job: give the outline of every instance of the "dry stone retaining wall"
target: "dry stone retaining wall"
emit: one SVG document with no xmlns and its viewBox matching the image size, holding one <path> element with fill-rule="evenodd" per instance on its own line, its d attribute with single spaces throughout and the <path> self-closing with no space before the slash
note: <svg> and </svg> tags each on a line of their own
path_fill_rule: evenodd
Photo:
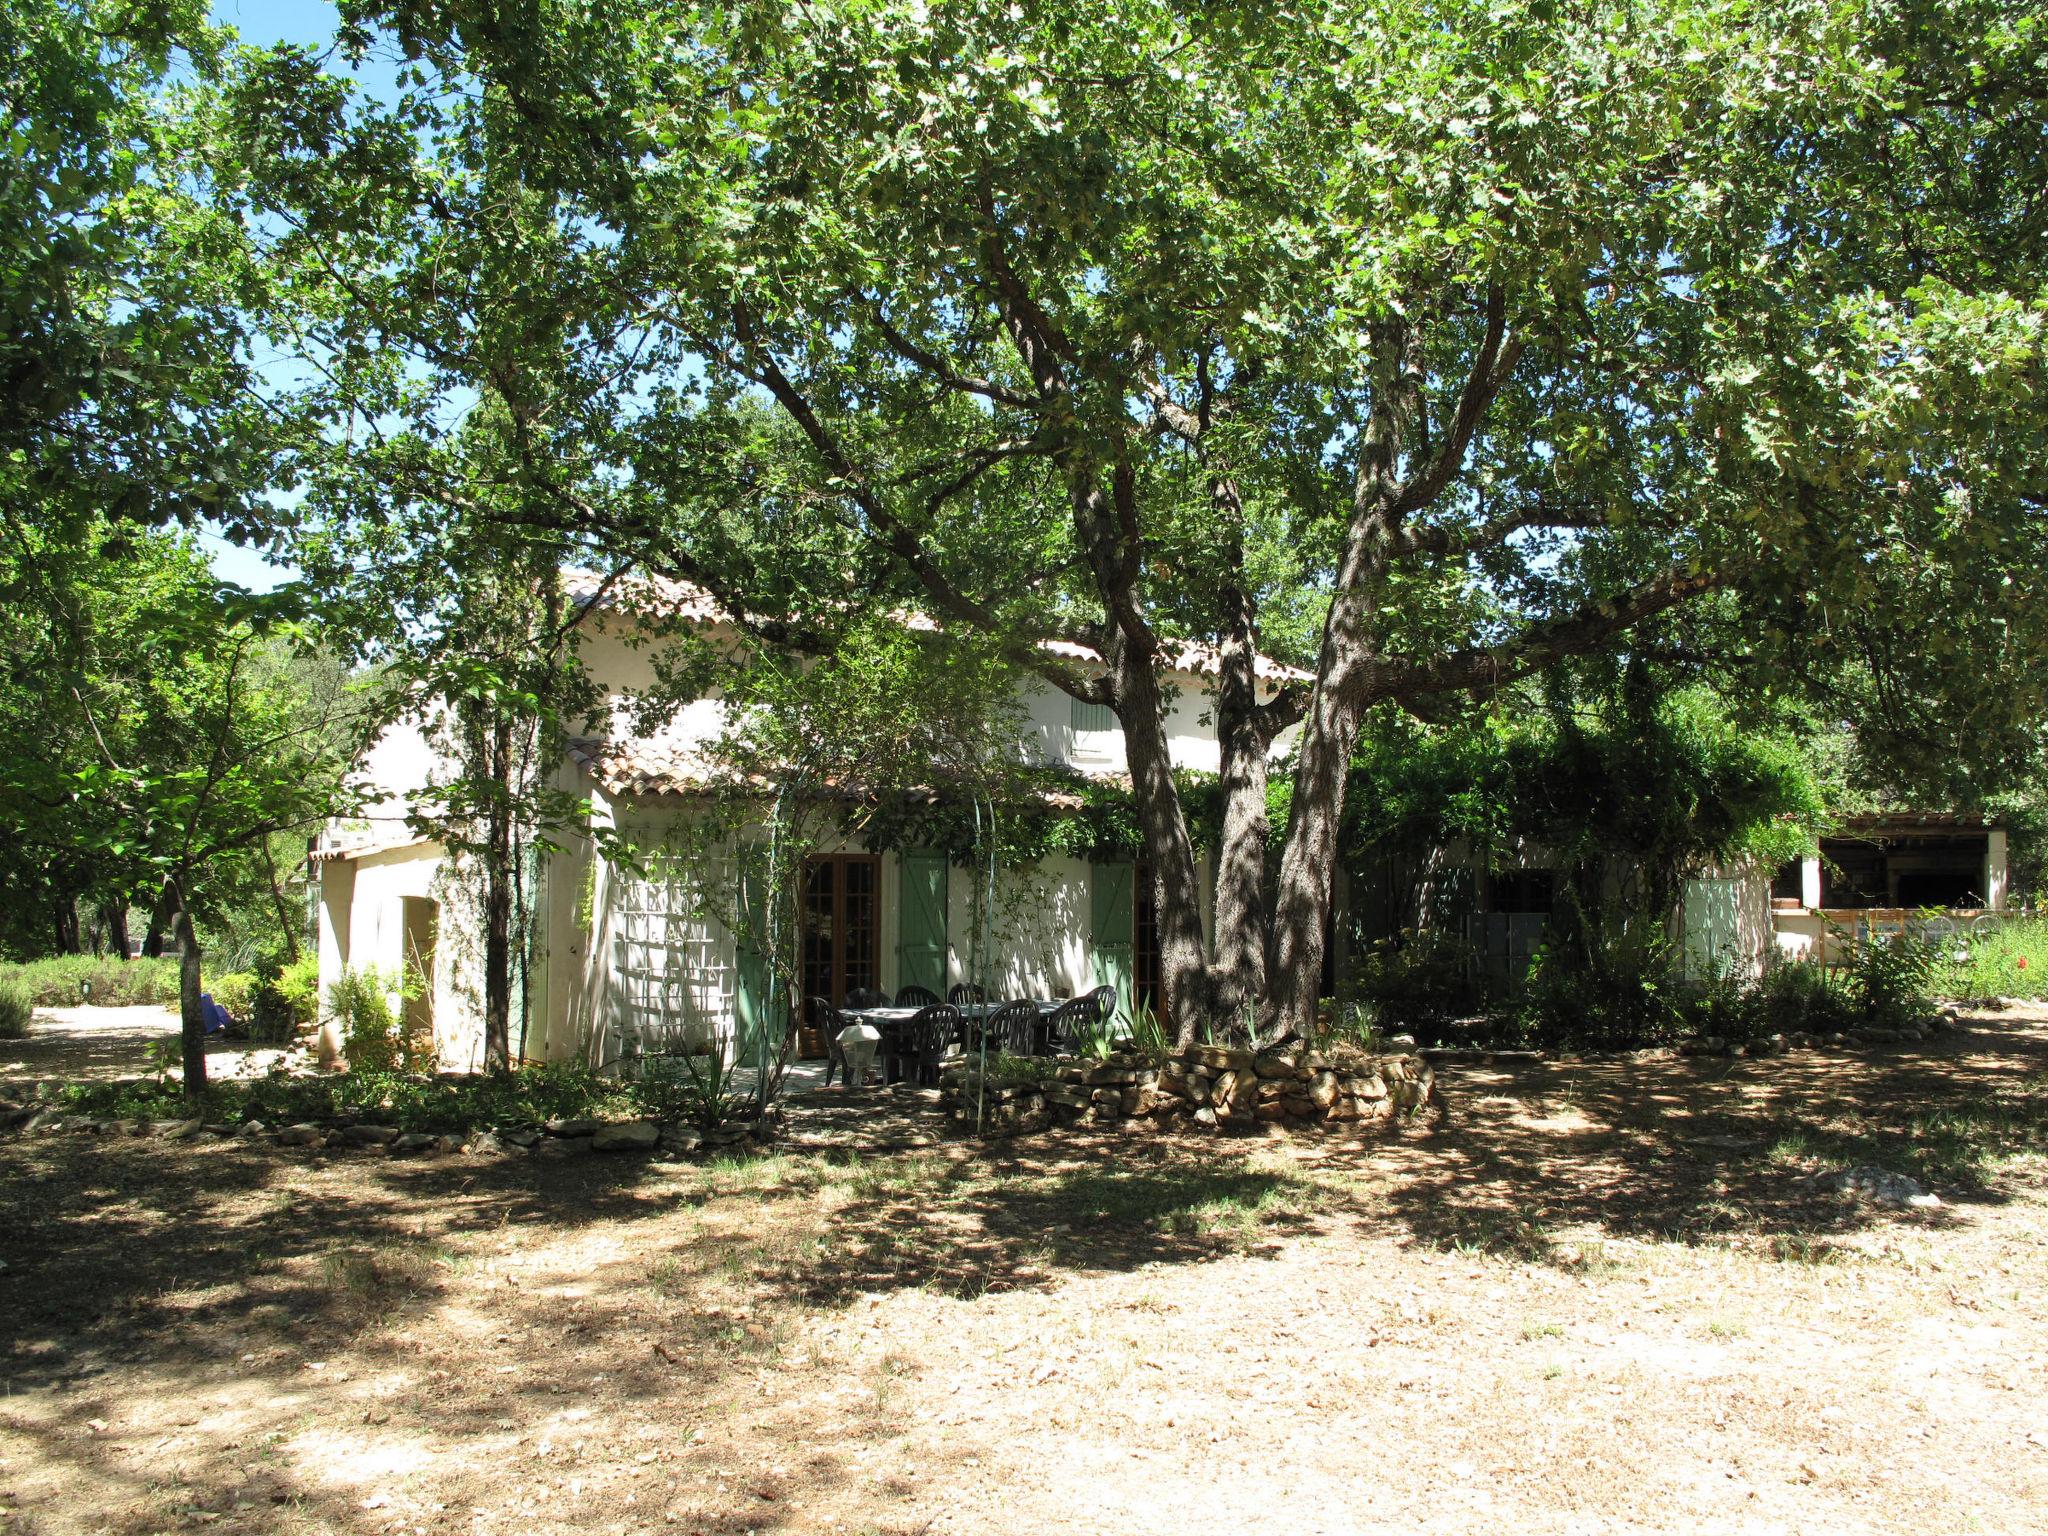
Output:
<svg viewBox="0 0 2048 1536">
<path fill-rule="evenodd" d="M 1260 1050 L 1198 1045 L 1157 1063 L 1135 1056 L 1059 1060 L 1042 1080 L 1015 1081 L 1016 1063 L 1006 1061 L 984 1089 L 979 1063 L 970 1059 L 948 1069 L 941 1078 L 942 1101 L 955 1121 L 995 1128 L 1028 1128 L 1043 1124 L 1114 1123 L 1134 1129 L 1183 1127 L 1248 1129 L 1265 1123 L 1281 1126 L 1367 1123 L 1389 1119 L 1427 1103 L 1433 1091 L 1434 1071 L 1422 1057 L 1407 1052 L 1376 1054 L 1343 1046 L 1326 1052 L 1297 1046 Z"/>
</svg>

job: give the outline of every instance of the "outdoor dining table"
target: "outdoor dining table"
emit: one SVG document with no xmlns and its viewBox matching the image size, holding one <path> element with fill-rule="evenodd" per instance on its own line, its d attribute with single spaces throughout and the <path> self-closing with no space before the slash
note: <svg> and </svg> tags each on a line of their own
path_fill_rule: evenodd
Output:
<svg viewBox="0 0 2048 1536">
<path fill-rule="evenodd" d="M 859 1009 L 843 1008 L 836 1011 L 845 1020 L 870 1024 L 880 1032 L 884 1045 L 883 1054 L 886 1058 L 900 1053 L 893 1049 L 902 1029 L 929 1005 L 909 1006 L 888 1005 Z M 1035 1053 L 1045 1054 L 1049 1045 L 1049 1023 L 1051 1016 L 1061 1005 L 1063 1000 L 1034 998 L 1029 1000 L 1039 1011 L 1039 1025 L 1034 1042 Z M 972 1028 L 1009 1004 L 1005 1002 L 952 1004 L 971 1033 Z M 958 1043 L 966 1047 L 969 1039 L 963 1038 Z"/>
</svg>

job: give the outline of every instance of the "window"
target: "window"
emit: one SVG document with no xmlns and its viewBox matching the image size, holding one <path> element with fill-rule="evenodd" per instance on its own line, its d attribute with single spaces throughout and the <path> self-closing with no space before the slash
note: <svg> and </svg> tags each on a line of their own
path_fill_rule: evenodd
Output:
<svg viewBox="0 0 2048 1536">
<path fill-rule="evenodd" d="M 1492 911 L 1498 913 L 1547 914 L 1553 909 L 1555 876 L 1553 871 L 1546 869 L 1518 869 L 1493 872 L 1490 878 Z"/>
<path fill-rule="evenodd" d="M 1770 888 L 1771 898 L 1779 900 L 1802 901 L 1804 889 L 1804 860 L 1792 860 L 1781 866 L 1774 876 Z"/>
<path fill-rule="evenodd" d="M 1113 731 L 1118 727 L 1113 712 L 1108 705 L 1086 702 L 1077 698 L 1070 698 L 1071 713 L 1070 718 L 1071 728 L 1075 733 Z"/>
</svg>

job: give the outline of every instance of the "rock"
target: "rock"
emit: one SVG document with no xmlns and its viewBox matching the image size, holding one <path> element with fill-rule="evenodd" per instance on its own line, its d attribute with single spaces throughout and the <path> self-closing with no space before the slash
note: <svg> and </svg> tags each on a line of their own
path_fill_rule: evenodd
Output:
<svg viewBox="0 0 2048 1536">
<path fill-rule="evenodd" d="M 718 1126 L 706 1133 L 706 1141 L 712 1146 L 730 1146 L 748 1138 L 752 1133 L 752 1125 L 745 1123 L 726 1123 Z"/>
<path fill-rule="evenodd" d="M 523 1150 L 530 1150 L 540 1142 L 542 1133 L 538 1129 L 528 1126 L 520 1127 L 499 1127 L 496 1132 L 500 1139 Z"/>
<path fill-rule="evenodd" d="M 1385 1042 L 1388 1047 L 1399 1050 L 1413 1051 L 1417 1045 L 1416 1038 L 1410 1033 L 1399 1033 L 1386 1038 Z"/>
<path fill-rule="evenodd" d="M 238 1132 L 241 1137 L 252 1138 L 264 1135 L 267 1130 L 265 1123 L 259 1120 L 251 1120 L 242 1124 Z"/>
<path fill-rule="evenodd" d="M 1215 1110 L 1211 1107 L 1205 1105 L 1194 1110 L 1194 1118 L 1196 1123 L 1206 1127 L 1213 1127 L 1217 1125 L 1218 1119 Z"/>
<path fill-rule="evenodd" d="M 1283 1097 L 1292 1091 L 1295 1085 L 1290 1081 L 1274 1079 L 1266 1079 L 1257 1081 L 1255 1092 L 1255 1102 L 1265 1102 Z"/>
<path fill-rule="evenodd" d="M 503 1156 L 517 1153 L 523 1149 L 496 1133 L 488 1130 L 476 1134 L 468 1140 L 466 1150 L 476 1156 Z"/>
<path fill-rule="evenodd" d="M 553 1158 L 564 1158 L 590 1155 L 594 1149 L 594 1137 L 573 1136 L 569 1137 L 550 1137 L 539 1143 L 536 1149 L 537 1154 Z"/>
<path fill-rule="evenodd" d="M 1262 1079 L 1282 1079 L 1292 1077 L 1298 1069 L 1299 1059 L 1298 1054 L 1290 1050 L 1264 1052 L 1256 1057 L 1253 1066 L 1256 1076 Z"/>
<path fill-rule="evenodd" d="M 567 1138 L 580 1138 L 593 1136 L 600 1127 L 600 1122 L 593 1118 L 555 1118 L 546 1122 L 544 1129 L 548 1136 Z"/>
<path fill-rule="evenodd" d="M 610 1122 L 597 1127 L 589 1141 L 592 1150 L 602 1152 L 654 1149 L 660 1139 L 660 1127 L 655 1123 L 643 1121 L 628 1122 Z M 750 1127 L 741 1127 L 741 1135 L 745 1134 Z"/>
<path fill-rule="evenodd" d="M 1313 1118 L 1317 1112 L 1317 1107 L 1312 1099 L 1301 1095 L 1291 1095 L 1281 1101 L 1283 1109 L 1290 1118 L 1301 1119 Z"/>
<path fill-rule="evenodd" d="M 289 1146 L 314 1146 L 324 1144 L 326 1137 L 326 1128 L 313 1123 L 305 1122 L 285 1127 L 278 1134 L 279 1144 Z"/>
<path fill-rule="evenodd" d="M 467 1148 L 468 1143 L 463 1137 L 447 1134 L 434 1137 L 433 1150 L 440 1155 L 454 1155 L 464 1152 Z"/>
<path fill-rule="evenodd" d="M 1317 1108 L 1326 1111 L 1334 1105 L 1338 1096 L 1337 1080 L 1335 1074 L 1327 1069 L 1315 1073 L 1310 1082 L 1309 1097 Z"/>
<path fill-rule="evenodd" d="M 1123 1096 L 1121 1090 L 1112 1086 L 1104 1085 L 1095 1088 L 1091 1095 L 1092 1102 L 1098 1107 L 1107 1106 L 1120 1106 Z"/>
<path fill-rule="evenodd" d="M 1287 1112 L 1280 1100 L 1276 1099 L 1257 1103 L 1254 1109 L 1254 1117 L 1261 1122 L 1276 1122 L 1286 1119 Z"/>
<path fill-rule="evenodd" d="M 441 1138 L 428 1133 L 418 1132 L 406 1132 L 396 1136 L 389 1145 L 392 1154 L 401 1156 L 416 1155 L 434 1149 Z"/>
<path fill-rule="evenodd" d="M 1208 1045 L 1194 1047 L 1188 1058 L 1218 1071 L 1236 1072 L 1250 1069 L 1253 1065 L 1253 1053 L 1245 1049 Z"/>
<path fill-rule="evenodd" d="M 1069 1108 L 1080 1108 L 1089 1102 L 1089 1091 L 1074 1084 L 1063 1082 L 1055 1082 L 1047 1086 L 1045 1093 L 1047 1100 L 1056 1105 Z"/>
<path fill-rule="evenodd" d="M 396 1127 L 360 1124 L 343 1128 L 339 1134 L 340 1140 L 347 1144 L 359 1146 L 388 1146 L 397 1139 L 400 1133 Z"/>
<path fill-rule="evenodd" d="M 1939 1209 L 1942 1202 L 1911 1177 L 1871 1165 L 1855 1165 L 1847 1169 L 1820 1178 L 1821 1186 L 1844 1194 L 1866 1198 L 1887 1206 Z"/>
<path fill-rule="evenodd" d="M 1225 1108 L 1230 1104 L 1241 1074 L 1234 1070 L 1226 1070 L 1219 1073 L 1210 1083 L 1209 1102 L 1219 1108 Z"/>
</svg>

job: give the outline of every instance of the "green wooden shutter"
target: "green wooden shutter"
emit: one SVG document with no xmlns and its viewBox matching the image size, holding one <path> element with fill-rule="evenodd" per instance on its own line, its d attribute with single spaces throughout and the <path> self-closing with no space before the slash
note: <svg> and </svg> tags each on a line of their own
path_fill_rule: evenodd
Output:
<svg viewBox="0 0 2048 1536">
<path fill-rule="evenodd" d="M 764 936 L 765 894 L 761 878 L 751 874 L 743 876 L 740 895 L 744 916 L 736 946 L 733 1049 L 734 1061 L 743 1064 L 758 1063 L 764 1036 L 771 1042 L 779 1038 L 780 1031 L 773 1028 L 774 996 L 773 972 L 766 955 L 757 946 L 757 935 Z"/>
<path fill-rule="evenodd" d="M 1129 997 L 1133 979 L 1133 921 L 1134 865 L 1128 862 L 1092 864 L 1091 869 L 1091 958 L 1095 985 L 1115 985 L 1121 997 Z"/>
<path fill-rule="evenodd" d="M 946 993 L 948 861 L 944 855 L 927 851 L 907 852 L 899 858 L 898 988 L 913 984 L 922 985 L 942 997 Z"/>
</svg>

